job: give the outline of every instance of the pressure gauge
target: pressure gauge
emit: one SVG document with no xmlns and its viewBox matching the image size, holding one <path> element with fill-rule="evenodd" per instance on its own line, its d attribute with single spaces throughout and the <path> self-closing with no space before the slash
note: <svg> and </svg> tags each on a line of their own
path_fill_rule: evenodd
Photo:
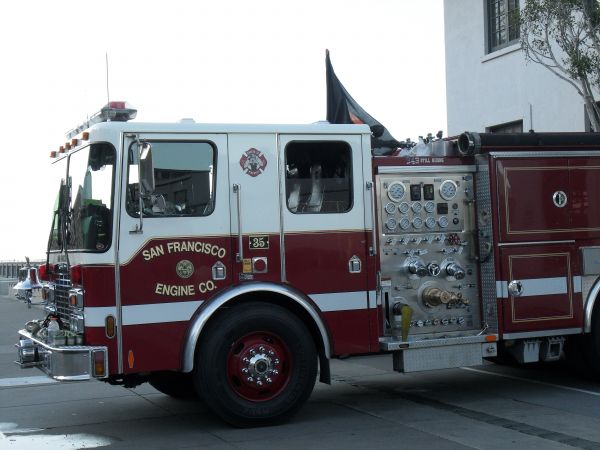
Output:
<svg viewBox="0 0 600 450">
<path fill-rule="evenodd" d="M 435 208 L 435 203 L 432 201 L 428 201 L 427 203 L 426 201 L 424 208 L 427 213 L 433 213 Z"/>
<path fill-rule="evenodd" d="M 433 229 L 436 225 L 436 221 L 434 217 L 430 216 L 426 219 L 425 223 L 426 227 L 430 229 Z"/>
<path fill-rule="evenodd" d="M 404 230 L 408 229 L 410 225 L 410 223 L 409 219 L 405 217 L 401 219 L 399 224 L 401 229 Z"/>
<path fill-rule="evenodd" d="M 388 196 L 391 200 L 395 202 L 399 202 L 404 196 L 406 191 L 405 186 L 400 182 L 392 182 L 388 187 Z"/>
<path fill-rule="evenodd" d="M 423 224 L 423 220 L 419 217 L 414 217 L 412 223 L 414 228 L 418 229 L 422 228 Z"/>
<path fill-rule="evenodd" d="M 390 202 L 386 204 L 385 209 L 388 214 L 394 214 L 396 210 L 396 205 L 393 203 Z"/>
<path fill-rule="evenodd" d="M 418 213 L 420 212 L 422 208 L 422 204 L 419 202 L 415 202 L 412 204 L 412 208 L 413 212 Z"/>
<path fill-rule="evenodd" d="M 438 223 L 441 228 L 445 228 L 448 226 L 449 222 L 447 217 L 446 216 L 442 216 L 438 218 Z"/>
<path fill-rule="evenodd" d="M 395 230 L 397 226 L 397 221 L 395 218 L 391 217 L 387 219 L 386 223 L 386 227 L 391 231 Z"/>
<path fill-rule="evenodd" d="M 400 213 L 405 214 L 409 211 L 410 207 L 408 203 L 407 202 L 403 202 L 398 206 L 398 211 L 399 209 Z"/>
<path fill-rule="evenodd" d="M 452 199 L 456 196 L 457 192 L 457 185 L 454 181 L 450 180 L 446 180 L 441 183 L 439 190 L 440 195 L 444 200 L 448 201 Z"/>
</svg>

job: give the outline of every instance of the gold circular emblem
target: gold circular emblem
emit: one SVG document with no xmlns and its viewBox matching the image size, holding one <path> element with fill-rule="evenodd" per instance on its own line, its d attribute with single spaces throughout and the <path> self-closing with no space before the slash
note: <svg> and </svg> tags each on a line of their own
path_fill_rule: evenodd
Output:
<svg viewBox="0 0 600 450">
<path fill-rule="evenodd" d="M 179 277 L 184 278 L 184 279 L 189 278 L 193 275 L 194 271 L 194 267 L 191 261 L 187 260 L 182 260 L 177 263 L 176 268 L 176 272 Z"/>
</svg>

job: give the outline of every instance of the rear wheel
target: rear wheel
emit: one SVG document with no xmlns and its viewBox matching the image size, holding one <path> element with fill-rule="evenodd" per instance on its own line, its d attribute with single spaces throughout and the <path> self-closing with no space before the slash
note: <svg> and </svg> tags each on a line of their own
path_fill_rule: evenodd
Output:
<svg viewBox="0 0 600 450">
<path fill-rule="evenodd" d="M 295 316 L 280 306 L 256 302 L 235 307 L 222 314 L 209 324 L 199 343 L 199 350 L 197 354 L 195 379 L 196 387 L 211 408 L 223 419 L 236 426 L 258 426 L 278 423 L 292 416 L 307 400 L 314 386 L 317 370 L 317 357 L 313 339 L 303 323 Z"/>
</svg>

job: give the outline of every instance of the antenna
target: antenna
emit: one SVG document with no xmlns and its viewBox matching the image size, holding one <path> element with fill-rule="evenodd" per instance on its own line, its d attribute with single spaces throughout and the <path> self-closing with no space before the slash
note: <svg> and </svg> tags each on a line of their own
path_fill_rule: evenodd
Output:
<svg viewBox="0 0 600 450">
<path fill-rule="evenodd" d="M 109 71 L 108 58 L 108 54 L 106 51 L 105 55 L 106 75 L 106 84 L 107 100 L 107 104 L 111 103 L 110 102 L 109 85 Z"/>
</svg>

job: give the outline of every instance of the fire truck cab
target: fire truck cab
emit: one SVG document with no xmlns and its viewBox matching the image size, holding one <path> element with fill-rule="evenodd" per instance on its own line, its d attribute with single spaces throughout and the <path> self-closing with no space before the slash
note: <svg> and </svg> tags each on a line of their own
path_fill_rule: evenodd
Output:
<svg viewBox="0 0 600 450">
<path fill-rule="evenodd" d="M 329 359 L 342 356 L 390 352 L 394 370 L 407 372 L 477 365 L 501 352 L 510 352 L 521 362 L 559 359 L 567 341 L 598 372 L 600 362 L 600 321 L 596 299 L 600 286 L 600 195 L 594 190 L 600 175 L 600 138 L 592 134 L 510 136 L 512 140 L 471 133 L 454 140 L 432 142 L 427 156 L 372 156 L 370 129 L 365 125 L 206 125 L 187 120 L 174 124 L 129 122 L 136 111 L 121 102 L 110 104 L 68 137 L 72 138 L 52 159 L 59 187 L 49 240 L 48 261 L 40 270 L 50 319 L 30 322 L 19 334 L 19 363 L 24 367 L 37 366 L 58 381 L 98 379 L 131 387 L 149 380 L 157 389 L 177 397 L 201 396 L 218 415 L 234 425 L 248 426 L 277 422 L 292 416 L 310 395 L 318 373 L 321 382 L 330 382 Z M 58 320 L 61 330 L 49 335 L 48 320 Z"/>
</svg>

